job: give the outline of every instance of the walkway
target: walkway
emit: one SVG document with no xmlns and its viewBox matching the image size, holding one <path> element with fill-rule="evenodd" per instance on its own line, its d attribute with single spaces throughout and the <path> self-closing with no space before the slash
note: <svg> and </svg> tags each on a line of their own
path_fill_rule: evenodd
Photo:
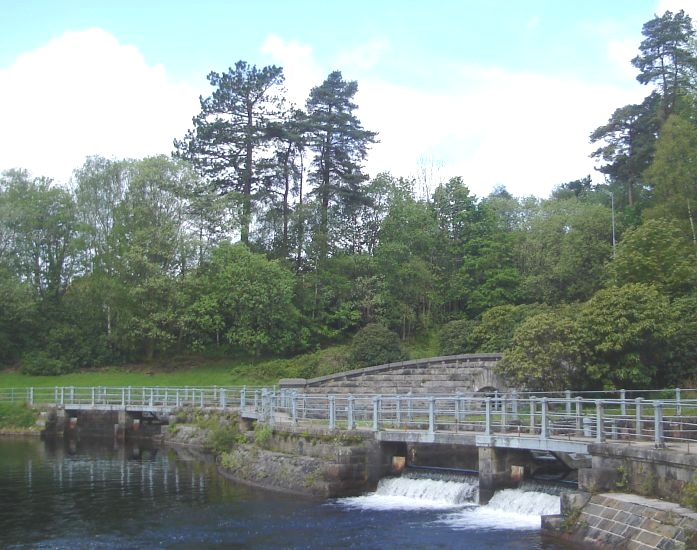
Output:
<svg viewBox="0 0 697 550">
<path fill-rule="evenodd" d="M 168 415 L 183 407 L 239 411 L 243 417 L 273 424 L 279 428 L 371 431 L 379 441 L 476 445 L 480 447 L 494 447 L 577 453 L 587 453 L 589 444 L 607 442 L 636 445 L 675 446 L 697 449 L 697 399 L 685 399 L 683 395 L 697 395 L 697 390 L 648 391 L 631 395 L 623 390 L 612 394 L 576 394 L 570 391 L 554 394 L 512 393 L 479 397 L 461 394 L 447 395 L 330 395 L 304 394 L 272 388 L 232 387 L 180 388 L 142 387 L 57 387 L 50 388 L 0 389 L 0 399 L 61 407 L 68 411 L 91 410 L 120 410 Z"/>
</svg>

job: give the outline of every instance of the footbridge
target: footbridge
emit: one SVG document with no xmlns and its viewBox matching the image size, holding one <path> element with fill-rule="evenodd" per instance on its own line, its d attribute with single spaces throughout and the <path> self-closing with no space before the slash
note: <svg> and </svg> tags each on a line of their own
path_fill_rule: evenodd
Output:
<svg viewBox="0 0 697 550">
<path fill-rule="evenodd" d="M 194 409 L 237 412 L 245 424 L 260 422 L 273 426 L 275 431 L 298 434 L 355 434 L 374 439 L 385 452 L 393 457 L 403 457 L 403 463 L 418 465 L 413 453 L 451 460 L 454 455 L 466 457 L 479 472 L 480 499 L 485 503 L 495 489 L 513 484 L 515 475 L 523 476 L 536 452 L 551 453 L 574 470 L 593 455 L 593 468 L 579 471 L 612 476 L 627 463 L 637 464 L 636 469 L 663 468 L 657 475 L 670 479 L 691 476 L 697 461 L 693 453 L 697 448 L 697 390 L 686 389 L 579 393 L 568 390 L 560 393 L 535 393 L 499 390 L 422 394 L 411 392 L 401 394 L 365 393 L 356 394 L 308 393 L 285 387 L 56 387 L 47 388 L 0 389 L 0 400 L 26 403 L 32 406 L 53 409 L 67 431 L 89 423 L 87 411 L 110 416 L 115 437 L 125 437 L 128 431 L 141 431 L 171 420 L 171 415 L 182 409 Z"/>
<path fill-rule="evenodd" d="M 609 442 L 628 445 L 649 444 L 661 448 L 667 445 L 697 445 L 697 390 L 686 389 L 603 392 L 580 392 L 538 393 L 494 390 L 489 393 L 476 392 L 445 394 L 367 394 L 302 393 L 287 387 L 239 387 L 72 387 L 0 389 L 0 401 L 24 402 L 32 406 L 56 407 L 67 412 L 90 411 L 123 411 L 136 414 L 145 413 L 165 417 L 183 408 L 191 408 L 238 411 L 241 417 L 268 423 L 279 429 L 312 429 L 372 432 L 377 440 L 388 442 L 455 444 L 573 453 L 587 453 L 590 444 Z"/>
</svg>

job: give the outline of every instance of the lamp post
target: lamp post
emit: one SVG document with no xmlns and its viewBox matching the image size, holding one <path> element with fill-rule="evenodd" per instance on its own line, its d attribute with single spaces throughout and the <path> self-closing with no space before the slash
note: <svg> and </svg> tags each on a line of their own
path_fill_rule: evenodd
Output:
<svg viewBox="0 0 697 550">
<path fill-rule="evenodd" d="M 611 202 L 612 227 L 612 255 L 613 259 L 615 258 L 616 248 L 616 241 L 615 222 L 614 199 L 614 192 L 607 190 L 602 190 L 611 197 Z"/>
</svg>

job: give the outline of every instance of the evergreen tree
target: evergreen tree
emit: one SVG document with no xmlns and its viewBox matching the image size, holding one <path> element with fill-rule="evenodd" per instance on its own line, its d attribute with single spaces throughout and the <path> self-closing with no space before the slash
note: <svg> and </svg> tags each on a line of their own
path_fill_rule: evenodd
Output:
<svg viewBox="0 0 697 550">
<path fill-rule="evenodd" d="M 368 179 L 361 169 L 361 164 L 366 158 L 368 146 L 375 141 L 376 133 L 364 129 L 354 113 L 358 106 L 352 101 L 358 89 L 357 81 L 345 81 L 340 71 L 333 71 L 323 84 L 312 89 L 306 104 L 310 127 L 308 141 L 314 156 L 311 178 L 315 188 L 313 192 L 317 198 L 319 210 L 318 224 L 314 236 L 317 257 L 322 260 L 328 256 L 330 249 L 330 218 L 330 206 L 335 205 L 349 223 L 364 199 L 361 186 Z"/>
</svg>

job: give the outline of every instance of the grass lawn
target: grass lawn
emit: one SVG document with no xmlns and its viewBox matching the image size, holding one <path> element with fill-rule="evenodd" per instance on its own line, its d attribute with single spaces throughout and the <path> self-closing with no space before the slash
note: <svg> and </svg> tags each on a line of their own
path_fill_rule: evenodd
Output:
<svg viewBox="0 0 697 550">
<path fill-rule="evenodd" d="M 210 386 L 273 385 L 278 380 L 271 377 L 257 376 L 253 365 L 235 365 L 230 361 L 219 360 L 200 364 L 198 360 L 188 364 L 183 363 L 168 367 L 141 365 L 136 366 L 110 367 L 54 376 L 33 376 L 23 374 L 17 370 L 8 370 L 0 371 L 0 388 L 52 387 L 57 386 L 171 386 Z"/>
<path fill-rule="evenodd" d="M 0 370 L 0 388 L 16 388 L 70 386 L 81 387 L 104 386 L 158 386 L 162 387 L 205 386 L 270 386 L 276 384 L 280 378 L 310 378 L 348 370 L 355 367 L 348 362 L 349 345 L 336 345 L 331 347 L 291 358 L 262 359 L 253 357 L 208 359 L 200 356 L 180 357 L 147 364 L 117 366 L 94 369 L 86 369 L 80 372 L 51 376 L 35 376 L 23 374 L 17 369 Z M 419 340 L 410 342 L 405 346 L 411 358 L 416 359 L 438 355 L 436 333 L 430 333 Z"/>
</svg>

